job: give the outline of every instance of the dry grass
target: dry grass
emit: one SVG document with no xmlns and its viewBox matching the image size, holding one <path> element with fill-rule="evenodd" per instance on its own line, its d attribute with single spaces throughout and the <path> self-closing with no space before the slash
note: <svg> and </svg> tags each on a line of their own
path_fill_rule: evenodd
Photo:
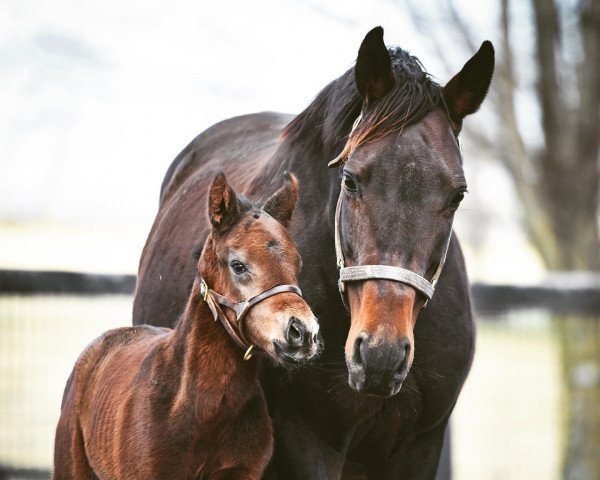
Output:
<svg viewBox="0 0 600 480">
<path fill-rule="evenodd" d="M 78 355 L 87 344 L 106 329 L 131 324 L 131 298 L 126 296 L 79 297 L 73 296 L 41 296 L 31 297 L 7 296 L 0 298 L 0 463 L 32 467 L 49 467 L 51 463 L 55 427 L 60 413 L 60 405 L 65 382 Z"/>
<path fill-rule="evenodd" d="M 560 369 L 557 340 L 546 317 L 529 313 L 524 315 L 512 315 L 504 322 L 480 322 L 477 354 L 474 367 L 458 403 L 453 420 L 453 461 L 456 480 L 517 479 L 538 479 L 551 480 L 559 478 L 561 445 L 559 415 Z M 65 382 L 80 351 L 94 338 L 107 329 L 130 324 L 131 296 L 82 297 L 72 296 L 40 296 L 34 297 L 0 296 L 0 462 L 21 466 L 48 468 L 51 464 L 54 432 L 60 409 L 60 403 Z"/>
</svg>

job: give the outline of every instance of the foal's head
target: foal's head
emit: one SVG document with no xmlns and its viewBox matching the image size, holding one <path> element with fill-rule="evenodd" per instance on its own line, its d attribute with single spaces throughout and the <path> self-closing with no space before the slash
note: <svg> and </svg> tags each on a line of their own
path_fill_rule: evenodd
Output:
<svg viewBox="0 0 600 480">
<path fill-rule="evenodd" d="M 262 205 L 256 205 L 237 195 L 227 182 L 223 173 L 218 173 L 211 186 L 208 201 L 210 219 L 212 228 L 204 246 L 198 268 L 210 288 L 234 303 L 246 301 L 278 285 L 297 285 L 301 261 L 298 251 L 288 232 L 289 223 L 297 200 L 298 184 L 295 176 L 286 173 L 286 183 Z M 305 361 L 316 355 L 320 343 L 318 322 L 311 310 L 303 299 L 294 292 L 283 292 L 270 297 L 252 306 L 247 312 L 240 326 L 241 334 L 251 343 L 280 363 Z M 226 307 L 222 311 L 231 321 L 235 321 L 235 313 Z"/>
</svg>

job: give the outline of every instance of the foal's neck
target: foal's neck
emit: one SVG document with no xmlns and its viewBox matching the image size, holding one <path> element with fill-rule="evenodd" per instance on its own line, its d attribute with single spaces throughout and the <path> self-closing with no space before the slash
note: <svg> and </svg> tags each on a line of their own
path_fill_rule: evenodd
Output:
<svg viewBox="0 0 600 480">
<path fill-rule="evenodd" d="M 219 320 L 215 320 L 201 293 L 198 279 L 196 279 L 183 314 L 174 330 L 171 340 L 174 355 L 179 353 L 177 361 L 181 368 L 181 382 L 179 390 L 179 401 L 195 399 L 198 404 L 198 392 L 202 394 L 203 402 L 211 400 L 219 404 L 222 397 L 234 391 L 243 392 L 245 386 L 255 381 L 257 377 L 256 360 L 243 361 L 243 352 L 230 337 Z"/>
</svg>

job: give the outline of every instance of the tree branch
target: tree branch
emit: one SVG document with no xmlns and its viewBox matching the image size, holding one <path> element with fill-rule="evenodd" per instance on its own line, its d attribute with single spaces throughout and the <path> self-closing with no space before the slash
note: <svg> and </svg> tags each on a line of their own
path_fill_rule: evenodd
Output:
<svg viewBox="0 0 600 480">
<path fill-rule="evenodd" d="M 471 31 L 462 17 L 458 12 L 455 5 L 453 0 L 446 0 L 446 7 L 449 14 L 452 23 L 456 28 L 460 34 L 463 42 L 468 51 L 473 52 L 477 51 L 479 45 L 474 40 L 472 36 Z"/>
<path fill-rule="evenodd" d="M 556 164 L 563 158 L 562 152 L 564 148 L 569 148 L 562 140 L 560 132 L 563 131 L 561 119 L 565 119 L 565 106 L 559 89 L 555 51 L 559 37 L 559 24 L 556 6 L 553 0 L 533 0 L 536 28 L 536 56 L 538 71 L 537 93 L 541 104 L 542 118 L 542 124 L 547 150 L 550 154 L 544 156 L 547 163 Z"/>
</svg>

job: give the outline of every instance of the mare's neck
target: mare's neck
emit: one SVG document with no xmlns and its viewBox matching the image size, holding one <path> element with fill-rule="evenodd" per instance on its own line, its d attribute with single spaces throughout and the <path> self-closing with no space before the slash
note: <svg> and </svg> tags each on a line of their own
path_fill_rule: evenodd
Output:
<svg viewBox="0 0 600 480">
<path fill-rule="evenodd" d="M 300 205 L 302 210 L 302 201 L 309 199 L 312 214 L 319 210 L 318 205 L 325 208 L 323 220 L 329 220 L 329 227 L 333 228 L 333 213 L 340 189 L 340 167 L 329 168 L 328 163 L 339 155 L 344 148 L 353 125 L 361 110 L 361 104 L 348 103 L 336 114 L 328 113 L 327 102 L 317 100 L 295 118 L 286 129 L 279 145 L 270 163 L 270 170 L 265 177 L 271 179 L 286 170 L 294 173 L 298 178 L 301 186 Z"/>
<path fill-rule="evenodd" d="M 213 408 L 217 410 L 221 403 L 221 399 L 233 390 L 237 392 L 250 391 L 246 386 L 257 379 L 256 359 L 243 360 L 243 352 L 230 337 L 219 320 L 215 320 L 209 308 L 201 295 L 199 282 L 196 278 L 183 315 L 172 333 L 171 344 L 175 360 L 182 370 L 179 374 L 181 381 L 176 403 L 180 406 L 187 402 L 199 403 L 199 393 L 201 393 L 203 403 L 208 402 L 214 403 Z M 202 405 L 203 415 L 212 410 L 210 405 Z"/>
<path fill-rule="evenodd" d="M 356 117 L 360 112 L 360 108 L 348 115 L 341 130 L 341 137 L 326 143 L 325 129 L 328 121 L 323 112 L 308 108 L 296 120 L 304 116 L 301 128 L 283 135 L 280 143 L 269 164 L 269 168 L 261 178 L 270 180 L 280 177 L 284 170 L 292 172 L 299 178 L 300 194 L 292 222 L 292 235 L 304 260 L 304 267 L 300 280 L 302 291 L 315 311 L 321 311 L 325 317 L 342 319 L 346 317 L 346 311 L 338 294 L 338 270 L 336 264 L 334 233 L 335 208 L 340 193 L 341 179 L 340 167 L 330 169 L 327 164 L 342 152 Z M 325 338 L 337 341 L 339 324 L 335 322 L 322 322 L 321 329 Z M 264 190 L 265 185 L 259 183 L 266 180 L 259 180 L 256 185 Z"/>
</svg>

